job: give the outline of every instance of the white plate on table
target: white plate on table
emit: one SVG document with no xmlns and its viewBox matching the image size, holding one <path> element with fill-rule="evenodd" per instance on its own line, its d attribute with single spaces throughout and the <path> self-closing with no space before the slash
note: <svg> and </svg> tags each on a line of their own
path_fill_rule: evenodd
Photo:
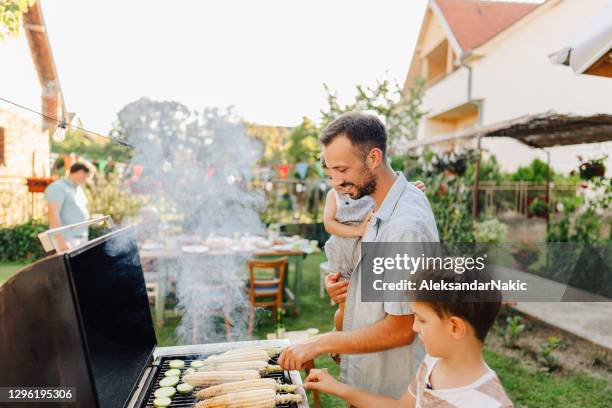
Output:
<svg viewBox="0 0 612 408">
<path fill-rule="evenodd" d="M 141 249 L 144 250 L 148 251 L 153 250 L 158 250 L 163 248 L 164 246 L 163 244 L 155 242 L 146 242 L 141 245 Z"/>
<path fill-rule="evenodd" d="M 186 253 L 192 253 L 194 254 L 205 253 L 209 251 L 209 247 L 202 245 L 187 245 L 181 247 L 181 250 Z"/>
</svg>

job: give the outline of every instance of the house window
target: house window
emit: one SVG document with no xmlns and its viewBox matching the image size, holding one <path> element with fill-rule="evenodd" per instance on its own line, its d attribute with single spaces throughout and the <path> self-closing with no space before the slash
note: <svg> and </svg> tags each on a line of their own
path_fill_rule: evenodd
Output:
<svg viewBox="0 0 612 408">
<path fill-rule="evenodd" d="M 0 127 L 0 166 L 4 166 L 6 164 L 5 157 L 5 150 L 6 152 L 5 145 L 5 128 Z"/>
</svg>

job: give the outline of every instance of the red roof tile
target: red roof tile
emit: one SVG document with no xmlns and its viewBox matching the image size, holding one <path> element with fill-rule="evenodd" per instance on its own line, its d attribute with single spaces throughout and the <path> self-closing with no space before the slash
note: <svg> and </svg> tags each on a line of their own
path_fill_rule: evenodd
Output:
<svg viewBox="0 0 612 408">
<path fill-rule="evenodd" d="M 540 4 L 534 3 L 506 2 L 471 0 L 435 0 L 463 51 L 467 51 L 484 43 L 529 13 Z"/>
</svg>

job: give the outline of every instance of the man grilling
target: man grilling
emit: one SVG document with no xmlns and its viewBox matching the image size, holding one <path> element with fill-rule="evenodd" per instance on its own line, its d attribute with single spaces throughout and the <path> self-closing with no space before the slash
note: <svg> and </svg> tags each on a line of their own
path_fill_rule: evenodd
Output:
<svg viewBox="0 0 612 408">
<path fill-rule="evenodd" d="M 75 163 L 70 168 L 69 175 L 53 182 L 45 189 L 45 195 L 48 206 L 48 217 L 49 225 L 51 229 L 60 227 L 85 221 L 89 219 L 88 200 L 82 187 L 87 181 L 90 175 L 90 169 L 86 164 L 80 163 Z M 58 234 L 54 237 L 60 251 L 76 247 L 88 240 L 88 227 L 81 227 L 67 231 L 62 234 Z"/>
<path fill-rule="evenodd" d="M 348 281 L 338 281 L 338 274 L 330 274 L 326 280 L 326 288 L 331 298 L 338 304 L 346 300 L 343 330 L 318 336 L 307 343 L 289 347 L 280 355 L 279 364 L 285 369 L 300 369 L 304 363 L 324 353 L 341 353 L 341 382 L 379 394 L 398 398 L 404 393 L 424 353 L 420 344 L 411 345 L 416 337 L 412 329 L 414 317 L 408 302 L 360 302 L 361 277 L 357 266 Z M 356 112 L 349 112 L 337 118 L 322 131 L 320 138 L 323 154 L 333 188 L 340 189 L 354 199 L 369 195 L 375 202 L 376 210 L 361 242 L 435 242 L 439 240 L 435 220 L 429 203 L 423 192 L 407 181 L 404 174 L 393 172 L 386 157 L 387 137 L 383 123 L 374 116 Z M 413 372 L 406 372 L 407 366 Z"/>
</svg>

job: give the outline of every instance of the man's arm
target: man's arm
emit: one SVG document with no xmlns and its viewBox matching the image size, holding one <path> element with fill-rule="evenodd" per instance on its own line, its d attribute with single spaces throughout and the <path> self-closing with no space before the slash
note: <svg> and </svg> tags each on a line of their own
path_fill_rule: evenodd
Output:
<svg viewBox="0 0 612 408">
<path fill-rule="evenodd" d="M 48 209 L 48 217 L 49 225 L 51 229 L 63 226 L 62 225 L 60 214 L 61 209 L 65 198 L 65 193 L 60 186 L 59 181 L 56 181 L 48 186 L 44 192 L 47 203 Z"/>
<path fill-rule="evenodd" d="M 53 202 L 48 202 L 48 220 L 50 229 L 61 227 L 62 223 L 59 215 L 61 204 Z M 62 251 L 68 248 L 64 238 L 63 234 L 54 234 L 52 238 L 55 242 L 59 250 Z"/>
<path fill-rule="evenodd" d="M 392 315 L 388 314 L 385 318 L 368 326 L 356 330 L 335 332 L 328 333 L 312 338 L 309 342 L 285 348 L 278 360 L 283 369 L 293 370 L 300 369 L 304 363 L 313 359 L 322 354 L 333 352 L 343 354 L 356 354 L 382 351 L 411 344 L 416 336 L 412 329 L 414 314 L 404 315 Z"/>
<path fill-rule="evenodd" d="M 61 227 L 62 225 L 61 220 L 59 215 L 60 209 L 60 204 L 51 202 L 49 202 L 48 205 L 48 218 L 49 226 L 51 229 Z"/>
<path fill-rule="evenodd" d="M 352 331 L 333 332 L 322 335 L 315 338 L 315 347 L 319 354 L 334 352 L 342 354 L 354 354 L 376 352 L 403 346 L 410 344 L 414 341 L 415 334 L 412 329 L 414 318 L 414 314 L 404 315 L 393 315 L 387 314 L 385 318 L 368 326 Z"/>
</svg>

